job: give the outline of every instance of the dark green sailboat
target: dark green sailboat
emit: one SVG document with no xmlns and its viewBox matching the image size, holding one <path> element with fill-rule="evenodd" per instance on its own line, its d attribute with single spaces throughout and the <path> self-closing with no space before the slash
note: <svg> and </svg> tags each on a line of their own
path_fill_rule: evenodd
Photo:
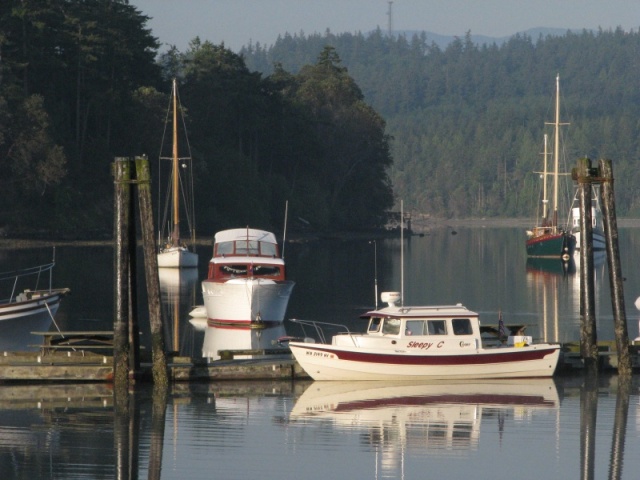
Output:
<svg viewBox="0 0 640 480">
<path fill-rule="evenodd" d="M 544 168 L 542 173 L 543 183 L 542 217 L 539 223 L 527 232 L 526 248 L 528 257 L 543 257 L 568 259 L 574 252 L 576 245 L 576 240 L 566 227 L 558 226 L 558 207 L 559 151 L 560 101 L 559 74 L 556 78 L 556 92 L 554 134 L 554 169 L 552 173 L 547 172 L 547 137 L 545 133 L 544 152 Z M 547 176 L 553 177 L 553 211 L 549 219 L 549 213 L 547 193 Z"/>
</svg>

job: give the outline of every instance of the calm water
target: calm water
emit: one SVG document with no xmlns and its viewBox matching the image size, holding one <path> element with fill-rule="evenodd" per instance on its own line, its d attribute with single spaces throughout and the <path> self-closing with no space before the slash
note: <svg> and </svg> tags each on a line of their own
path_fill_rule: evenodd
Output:
<svg viewBox="0 0 640 480">
<path fill-rule="evenodd" d="M 552 380 L 412 385 L 284 382 L 173 385 L 165 398 L 141 386 L 116 403 L 107 385 L 0 386 L 0 478 L 33 478 L 80 479 L 113 478 L 209 479 L 286 478 L 324 479 L 431 478 L 637 478 L 640 470 L 640 401 L 638 379 L 622 385 L 616 376 L 602 375 L 594 385 L 579 376 Z M 376 271 L 378 291 L 404 290 L 406 304 L 447 304 L 461 302 L 480 313 L 484 323 L 496 323 L 500 309 L 506 323 L 526 323 L 528 334 L 555 342 L 579 339 L 579 280 L 572 265 L 567 275 L 558 265 L 527 265 L 522 229 L 462 229 L 444 230 L 406 240 L 404 276 L 400 270 L 400 240 L 334 242 L 323 246 L 316 243 L 288 244 L 285 252 L 291 276 L 296 282 L 287 316 L 359 325 L 358 315 L 374 305 Z M 55 286 L 71 287 L 73 294 L 65 299 L 55 321 L 62 330 L 110 329 L 113 319 L 113 253 L 108 247 L 56 248 Z M 270 342 L 270 338 L 234 340 L 189 323 L 187 313 L 192 305 L 200 303 L 198 279 L 204 276 L 210 248 L 200 249 L 200 273 L 178 279 L 161 276 L 167 345 L 190 356 L 214 356 L 222 337 L 225 345 L 245 341 Z M 640 250 L 640 230 L 621 229 L 620 242 L 630 338 L 638 335 L 638 313 L 634 305 L 640 286 L 635 260 Z M 613 332 L 607 268 L 602 261 L 596 268 L 598 339 L 613 339 Z M 2 251 L 3 271 L 51 260 L 50 249 Z M 143 307 L 139 310 L 142 332 L 149 332 Z"/>
</svg>

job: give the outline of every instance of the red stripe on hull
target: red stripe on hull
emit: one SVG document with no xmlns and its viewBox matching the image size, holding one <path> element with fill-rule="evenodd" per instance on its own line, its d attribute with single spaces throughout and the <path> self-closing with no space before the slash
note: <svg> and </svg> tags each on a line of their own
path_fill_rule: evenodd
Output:
<svg viewBox="0 0 640 480">
<path fill-rule="evenodd" d="M 539 349 L 528 349 L 524 347 L 517 352 L 492 353 L 460 355 L 402 355 L 367 353 L 347 351 L 339 351 L 323 348 L 305 346 L 306 349 L 321 352 L 331 353 L 341 360 L 377 364 L 406 365 L 436 365 L 440 366 L 447 365 L 476 365 L 524 361 L 539 360 L 550 354 L 554 353 L 557 349 L 553 348 Z"/>
</svg>

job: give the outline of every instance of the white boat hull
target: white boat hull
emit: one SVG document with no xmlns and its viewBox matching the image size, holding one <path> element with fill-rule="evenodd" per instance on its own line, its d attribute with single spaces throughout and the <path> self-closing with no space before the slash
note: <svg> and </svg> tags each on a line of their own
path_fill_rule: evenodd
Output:
<svg viewBox="0 0 640 480">
<path fill-rule="evenodd" d="M 61 289 L 48 292 L 35 292 L 27 291 L 17 296 L 17 301 L 0 305 L 0 322 L 19 319 L 24 320 L 51 319 L 58 309 L 62 297 L 68 293 L 68 289 Z"/>
<path fill-rule="evenodd" d="M 471 351 L 452 354 L 435 354 L 395 353 L 392 349 L 385 352 L 355 347 L 349 348 L 330 345 L 290 342 L 289 346 L 298 363 L 314 380 L 408 380 L 505 378 L 548 377 L 553 376 L 559 357 L 559 346 L 546 344 L 521 347 L 504 347 L 488 349 L 475 349 Z"/>
<path fill-rule="evenodd" d="M 602 251 L 606 249 L 606 240 L 603 233 L 598 230 L 594 230 L 592 234 L 592 247 L 594 251 Z M 573 233 L 576 239 L 576 250 L 580 251 L 581 245 L 581 231 L 577 231 Z"/>
<path fill-rule="evenodd" d="M 198 255 L 195 253 L 190 251 L 186 248 L 182 247 L 174 247 L 172 248 L 164 249 L 157 255 L 158 267 L 163 268 L 193 268 L 198 266 Z"/>
<path fill-rule="evenodd" d="M 224 282 L 217 282 L 205 280 L 202 284 L 203 298 L 208 321 L 215 324 L 238 323 L 249 323 L 258 321 L 269 322 L 283 322 L 291 293 L 294 285 L 294 281 L 277 281 L 253 278 L 255 279 L 235 279 Z"/>
</svg>

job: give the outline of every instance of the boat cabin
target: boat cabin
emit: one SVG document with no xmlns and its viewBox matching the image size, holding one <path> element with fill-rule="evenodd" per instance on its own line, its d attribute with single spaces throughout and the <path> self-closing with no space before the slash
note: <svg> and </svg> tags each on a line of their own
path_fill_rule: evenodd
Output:
<svg viewBox="0 0 640 480">
<path fill-rule="evenodd" d="M 366 332 L 359 334 L 340 334 L 333 337 L 333 345 L 352 346 L 367 348 L 402 350 L 408 353 L 424 353 L 425 350 L 443 352 L 458 352 L 465 349 L 474 350 L 482 346 L 479 316 L 460 304 L 447 306 L 422 306 L 402 307 L 391 303 L 388 307 L 366 313 L 361 317 L 369 319 Z"/>
<path fill-rule="evenodd" d="M 263 278 L 278 281 L 285 280 L 285 267 L 284 262 L 280 256 L 279 248 L 275 237 L 272 233 L 253 229 L 234 229 L 218 232 L 215 237 L 213 255 L 209 265 L 208 278 L 213 280 L 224 281 L 235 278 Z"/>
</svg>

